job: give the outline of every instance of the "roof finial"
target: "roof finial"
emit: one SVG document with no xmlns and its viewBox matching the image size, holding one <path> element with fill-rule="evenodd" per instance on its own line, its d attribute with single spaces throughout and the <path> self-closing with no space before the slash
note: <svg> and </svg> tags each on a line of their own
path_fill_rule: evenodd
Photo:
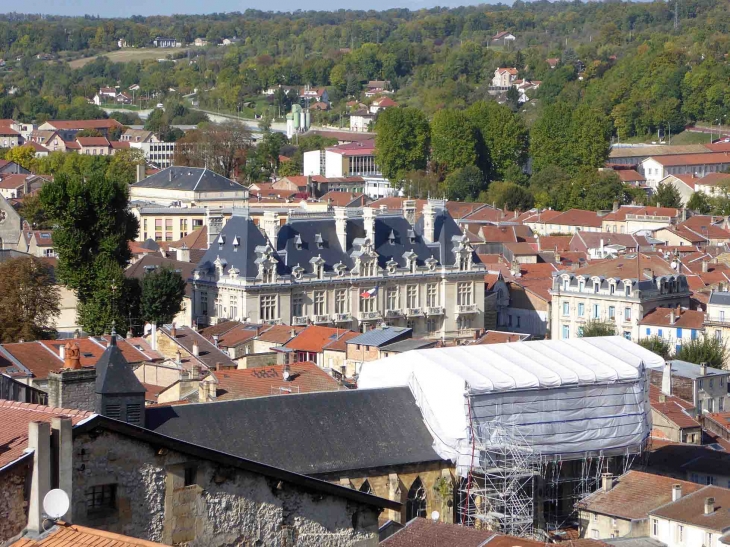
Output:
<svg viewBox="0 0 730 547">
<path fill-rule="evenodd" d="M 112 346 L 116 346 L 116 336 L 117 336 L 115 328 L 115 320 L 114 322 L 113 320 L 112 325 L 110 340 L 110 345 Z"/>
</svg>

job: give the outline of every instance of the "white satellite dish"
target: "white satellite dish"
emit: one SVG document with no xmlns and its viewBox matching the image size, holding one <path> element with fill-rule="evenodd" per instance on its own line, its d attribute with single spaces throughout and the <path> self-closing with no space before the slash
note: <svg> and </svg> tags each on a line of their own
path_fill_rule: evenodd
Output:
<svg viewBox="0 0 730 547">
<path fill-rule="evenodd" d="M 62 489 L 51 489 L 45 496 L 43 500 L 43 510 L 48 517 L 52 519 L 57 519 L 66 514 L 69 508 L 70 504 L 68 495 Z"/>
<path fill-rule="evenodd" d="M 290 372 L 288 371 L 284 371 L 282 375 L 284 380 L 289 380 L 290 374 Z"/>
<path fill-rule="evenodd" d="M 440 515 L 438 511 L 433 511 L 431 514 L 431 519 L 434 521 L 438 521 Z"/>
</svg>

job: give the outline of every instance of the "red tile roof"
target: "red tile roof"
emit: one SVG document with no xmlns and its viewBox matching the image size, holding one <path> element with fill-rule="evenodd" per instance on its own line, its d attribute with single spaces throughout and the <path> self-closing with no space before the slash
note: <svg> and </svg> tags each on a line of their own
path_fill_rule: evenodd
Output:
<svg viewBox="0 0 730 547">
<path fill-rule="evenodd" d="M 702 329 L 704 322 L 704 313 L 693 310 L 681 310 L 681 308 L 671 308 L 659 307 L 646 314 L 641 321 L 641 325 L 669 327 L 676 328 Z M 674 313 L 674 322 L 670 323 L 671 318 Z"/>
<path fill-rule="evenodd" d="M 344 334 L 351 331 L 335 328 L 312 325 L 307 327 L 299 333 L 292 339 L 283 346 L 294 350 L 321 353 L 326 345 L 338 339 Z"/>
<path fill-rule="evenodd" d="M 347 341 L 348 341 L 360 335 L 361 333 L 350 331 L 345 331 L 339 338 L 328 343 L 324 347 L 325 350 L 345 352 L 347 345 Z"/>
<path fill-rule="evenodd" d="M 14 190 L 23 187 L 27 178 L 32 175 L 24 174 L 9 174 L 5 175 L 0 175 L 0 189 Z"/>
<path fill-rule="evenodd" d="M 571 209 L 549 220 L 542 219 L 542 222 L 547 224 L 567 226 L 583 226 L 600 228 L 602 224 L 602 217 L 599 217 L 597 212 L 577 209 Z"/>
<path fill-rule="evenodd" d="M 208 241 L 207 226 L 203 226 L 193 230 L 193 231 L 179 240 L 170 244 L 171 247 L 180 248 L 184 243 L 188 249 L 199 249 L 208 250 Z"/>
<path fill-rule="evenodd" d="M 364 206 L 366 204 L 367 198 L 364 193 L 359 193 L 335 191 L 329 191 L 320 198 L 320 201 L 330 203 L 334 206 L 344 207 L 354 205 L 358 207 Z"/>
<path fill-rule="evenodd" d="M 213 372 L 213 376 L 218 382 L 216 389 L 217 400 L 226 400 L 259 397 L 293 393 L 304 393 L 341 390 L 342 388 L 336 380 L 312 362 L 300 362 L 290 365 L 290 380 L 283 380 L 284 365 L 278 365 L 246 369 L 224 370 Z"/>
<path fill-rule="evenodd" d="M 286 343 L 297 334 L 302 331 L 306 327 L 298 327 L 282 325 L 273 325 L 258 336 L 258 340 L 275 343 L 282 344 L 282 345 Z"/>
<path fill-rule="evenodd" d="M 513 226 L 505 226 L 483 225 L 478 233 L 487 243 L 493 242 L 512 243 L 517 243 L 518 239 Z"/>
<path fill-rule="evenodd" d="M 415 518 L 407 523 L 403 528 L 380 543 L 381 547 L 441 547 L 445 546 L 460 547 L 482 547 L 486 541 L 495 536 L 493 532 L 470 527 L 444 523 L 423 518 Z M 517 543 L 511 543 L 510 547 L 520 545 Z M 542 546 L 542 543 L 536 544 Z"/>
<path fill-rule="evenodd" d="M 28 424 L 33 421 L 50 422 L 53 417 L 66 416 L 71 417 L 74 424 L 94 414 L 85 411 L 65 409 L 5 400 L 0 400 L 0 442 L 0 468 L 14 461 L 22 456 L 28 442 Z"/>
<path fill-rule="evenodd" d="M 672 501 L 672 485 L 679 484 L 682 488 L 682 496 L 687 495 L 702 488 L 702 485 L 665 476 L 632 470 L 615 479 L 613 487 L 608 491 L 599 489 L 582 500 L 579 504 L 579 508 L 592 512 L 625 519 L 640 520 L 647 518 L 649 512 Z"/>
<path fill-rule="evenodd" d="M 570 243 L 573 236 L 540 236 L 539 239 L 540 247 L 542 251 L 552 251 L 556 249 L 560 252 L 568 251 L 570 248 Z"/>
<path fill-rule="evenodd" d="M 47 123 L 57 129 L 72 130 L 97 129 L 108 129 L 118 127 L 124 127 L 121 123 L 111 118 L 110 119 L 88 120 L 49 120 Z"/>
<path fill-rule="evenodd" d="M 618 211 L 608 213 L 608 214 L 602 218 L 607 221 L 625 221 L 628 215 L 662 216 L 668 216 L 674 218 L 678 217 L 680 213 L 679 209 L 675 208 L 648 206 L 638 206 L 624 205 L 619 208 Z"/>
<path fill-rule="evenodd" d="M 530 335 L 526 334 L 506 332 L 487 330 L 479 339 L 473 341 L 471 345 L 482 345 L 502 343 L 519 342 L 528 339 Z"/>
<path fill-rule="evenodd" d="M 715 531 L 725 531 L 730 525 L 730 489 L 713 486 L 706 486 L 681 498 L 675 502 L 667 504 L 650 512 L 650 515 L 684 523 Z M 709 515 L 704 513 L 705 500 L 709 497 L 715 498 L 715 511 Z"/>
<path fill-rule="evenodd" d="M 101 530 L 63 523 L 57 523 L 57 528 L 43 537 L 35 539 L 23 538 L 14 543 L 9 547 L 159 547 L 165 545 Z"/>
<path fill-rule="evenodd" d="M 730 164 L 730 156 L 725 153 L 720 152 L 716 153 L 685 154 L 666 156 L 653 156 L 649 158 L 655 161 L 665 167 L 671 166 L 694 165 L 714 165 L 728 163 Z"/>
<path fill-rule="evenodd" d="M 701 178 L 695 180 L 695 184 L 699 185 L 714 186 L 721 184 L 725 184 L 730 183 L 730 174 L 726 173 L 710 173 Z"/>
<path fill-rule="evenodd" d="M 699 428 L 700 424 L 690 415 L 693 405 L 677 396 L 662 394 L 660 388 L 655 385 L 650 383 L 649 398 L 652 409 L 662 415 L 680 428 Z"/>
<path fill-rule="evenodd" d="M 93 146 L 109 146 L 109 141 L 104 137 L 77 137 L 77 141 L 82 147 Z"/>
<path fill-rule="evenodd" d="M 622 170 L 615 170 L 622 182 L 645 182 L 646 178 L 635 170 L 631 169 Z"/>
<path fill-rule="evenodd" d="M 329 152 L 340 154 L 344 156 L 367 156 L 374 155 L 375 149 L 375 143 L 374 139 L 365 141 L 353 142 L 332 147 L 325 149 Z"/>
<path fill-rule="evenodd" d="M 588 266 L 579 269 L 575 271 L 575 275 L 580 275 L 589 276 L 594 275 L 624 279 L 637 279 L 641 276 L 642 281 L 644 270 L 651 269 L 655 275 L 672 275 L 676 273 L 666 261 L 656 256 L 650 256 L 644 253 L 640 253 L 640 258 L 636 255 L 595 262 Z"/>
</svg>

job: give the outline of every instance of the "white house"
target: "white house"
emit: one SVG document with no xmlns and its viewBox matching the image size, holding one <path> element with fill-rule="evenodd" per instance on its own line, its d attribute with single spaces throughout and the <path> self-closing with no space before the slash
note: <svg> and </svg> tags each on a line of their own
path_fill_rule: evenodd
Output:
<svg viewBox="0 0 730 547">
<path fill-rule="evenodd" d="M 730 166 L 730 156 L 722 152 L 710 152 L 699 154 L 680 154 L 668 156 L 648 157 L 639 164 L 639 172 L 645 176 L 648 185 L 656 184 L 669 175 L 693 175 L 698 178 L 703 177 L 708 174 L 726 171 Z"/>
<path fill-rule="evenodd" d="M 701 311 L 678 308 L 659 307 L 645 315 L 641 321 L 640 340 L 656 336 L 669 343 L 673 351 L 679 351 L 684 344 L 696 339 L 704 333 L 704 313 Z"/>
<path fill-rule="evenodd" d="M 352 112 L 350 115 L 350 131 L 359 132 L 368 132 L 376 117 L 376 114 L 363 109 Z"/>
<path fill-rule="evenodd" d="M 492 82 L 492 87 L 509 87 L 517 80 L 518 70 L 517 68 L 512 68 L 500 67 L 495 70 Z"/>
</svg>

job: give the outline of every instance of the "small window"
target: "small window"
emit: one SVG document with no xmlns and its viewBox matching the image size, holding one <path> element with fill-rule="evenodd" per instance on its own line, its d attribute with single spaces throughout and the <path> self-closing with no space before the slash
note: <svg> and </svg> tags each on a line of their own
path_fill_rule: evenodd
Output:
<svg viewBox="0 0 730 547">
<path fill-rule="evenodd" d="M 87 513 L 91 514 L 116 509 L 116 502 L 117 484 L 108 484 L 106 485 L 102 485 L 90 487 L 86 489 L 86 499 Z"/>
<path fill-rule="evenodd" d="M 658 520 L 656 519 L 652 519 L 652 535 L 657 536 L 658 534 Z"/>
<path fill-rule="evenodd" d="M 131 424 L 137 424 L 137 425 L 141 424 L 141 404 L 127 404 L 127 422 Z"/>
<path fill-rule="evenodd" d="M 189 486 L 197 484 L 197 467 L 192 465 L 184 468 L 184 486 Z"/>
</svg>

